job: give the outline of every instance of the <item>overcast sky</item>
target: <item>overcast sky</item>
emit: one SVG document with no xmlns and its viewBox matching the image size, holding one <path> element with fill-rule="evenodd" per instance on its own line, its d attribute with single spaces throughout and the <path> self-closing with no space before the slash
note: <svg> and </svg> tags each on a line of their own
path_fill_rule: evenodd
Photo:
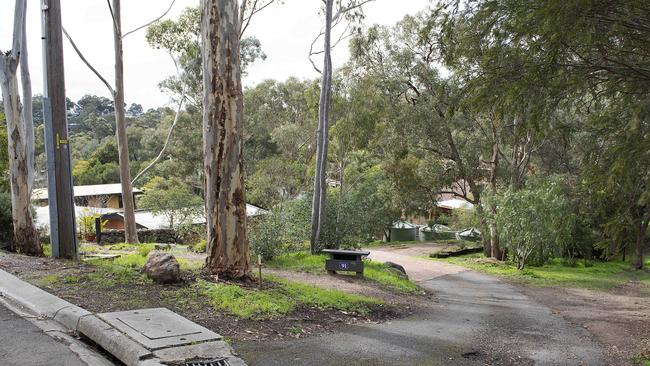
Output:
<svg viewBox="0 0 650 366">
<path fill-rule="evenodd" d="M 318 76 L 307 59 L 309 46 L 322 24 L 321 18 L 318 14 L 321 0 L 285 0 L 284 4 L 271 6 L 255 16 L 246 34 L 258 37 L 268 58 L 251 66 L 248 75 L 244 80 L 244 86 L 251 86 L 265 79 L 283 80 L 290 76 L 302 78 L 314 78 Z M 111 23 L 105 0 L 62 0 L 63 24 L 88 59 L 110 82 L 113 78 L 113 44 Z M 169 98 L 158 89 L 158 82 L 174 73 L 173 63 L 164 51 L 152 49 L 145 41 L 145 29 L 126 37 L 124 41 L 125 95 L 127 104 L 135 102 L 142 104 L 145 109 L 169 104 Z M 76 101 L 84 94 L 94 94 L 110 97 L 107 89 L 87 68 L 78 58 L 68 42 L 64 39 L 66 89 L 68 97 Z M 365 6 L 366 24 L 393 24 L 407 14 L 413 14 L 428 7 L 429 0 L 377 0 Z M 42 93 L 42 65 L 40 11 L 40 0 L 28 0 L 27 24 L 29 60 L 34 93 Z M 122 20 L 124 32 L 146 23 L 164 12 L 171 0 L 122 0 Z M 5 51 L 11 47 L 14 0 L 0 0 L 0 50 Z M 198 5 L 199 0 L 177 0 L 167 17 L 175 19 L 184 8 Z M 342 65 L 349 58 L 347 44 L 340 44 L 333 53 L 334 67 Z"/>
</svg>

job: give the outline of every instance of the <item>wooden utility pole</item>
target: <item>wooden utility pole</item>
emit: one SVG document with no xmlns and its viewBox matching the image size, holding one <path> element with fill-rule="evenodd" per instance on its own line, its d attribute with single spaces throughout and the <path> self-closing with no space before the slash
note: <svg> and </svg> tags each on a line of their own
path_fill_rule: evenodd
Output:
<svg viewBox="0 0 650 366">
<path fill-rule="evenodd" d="M 78 255 L 76 232 L 75 211 L 72 181 L 72 174 L 70 152 L 68 140 L 67 114 L 64 79 L 64 67 L 62 41 L 62 29 L 60 0 L 42 0 L 42 22 L 44 69 L 44 91 L 43 100 L 48 179 L 48 201 L 49 205 L 52 252 L 53 257 L 77 259 Z"/>
</svg>

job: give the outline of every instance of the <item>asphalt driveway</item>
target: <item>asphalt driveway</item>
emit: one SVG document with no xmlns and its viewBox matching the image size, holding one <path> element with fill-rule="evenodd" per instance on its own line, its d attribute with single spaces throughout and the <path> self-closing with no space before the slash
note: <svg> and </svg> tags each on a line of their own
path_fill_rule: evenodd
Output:
<svg viewBox="0 0 650 366">
<path fill-rule="evenodd" d="M 434 299 L 427 310 L 415 316 L 382 324 L 349 326 L 335 333 L 297 340 L 266 342 L 241 342 L 234 345 L 236 350 L 251 365 L 473 365 L 603 365 L 607 363 L 600 347 L 586 330 L 571 325 L 562 318 L 524 295 L 514 286 L 502 282 L 494 278 L 443 263 L 414 258 L 410 261 L 393 255 L 391 259 L 405 267 L 406 271 L 421 279 L 420 284 L 434 294 Z M 386 252 L 370 254 L 379 261 Z"/>
</svg>

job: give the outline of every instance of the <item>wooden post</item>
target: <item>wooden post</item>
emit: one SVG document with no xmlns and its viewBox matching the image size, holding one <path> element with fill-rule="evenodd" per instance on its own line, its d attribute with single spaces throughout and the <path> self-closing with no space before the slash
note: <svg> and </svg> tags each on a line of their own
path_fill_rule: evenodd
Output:
<svg viewBox="0 0 650 366">
<path fill-rule="evenodd" d="M 75 210 L 72 180 L 70 151 L 68 141 L 67 114 L 64 78 L 64 67 L 62 41 L 61 11 L 60 0 L 43 0 L 42 7 L 42 30 L 44 66 L 44 91 L 43 100 L 48 179 L 48 200 L 50 215 L 50 223 L 52 250 L 52 256 L 71 259 L 78 259 L 78 253 L 76 233 Z"/>
<path fill-rule="evenodd" d="M 262 282 L 262 262 L 261 255 L 258 255 L 258 259 L 259 277 L 259 283 L 258 285 L 261 290 Z"/>
</svg>

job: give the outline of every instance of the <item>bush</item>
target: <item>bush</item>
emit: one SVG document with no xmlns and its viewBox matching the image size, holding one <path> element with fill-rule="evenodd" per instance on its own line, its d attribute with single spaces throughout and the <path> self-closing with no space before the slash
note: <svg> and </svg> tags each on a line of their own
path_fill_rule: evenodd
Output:
<svg viewBox="0 0 650 366">
<path fill-rule="evenodd" d="M 200 225 L 189 223 L 185 223 L 177 226 L 175 229 L 179 242 L 185 244 L 194 243 L 198 243 L 204 240 L 206 233 L 206 229 L 205 225 Z M 205 252 L 205 244 L 203 247 Z"/>
<path fill-rule="evenodd" d="M 562 250 L 569 247 L 575 220 L 574 216 L 571 212 L 568 202 L 557 184 L 551 183 L 531 188 L 517 189 L 509 189 L 500 197 L 496 198 L 496 203 L 499 208 L 496 218 L 500 239 L 514 256 L 518 267 L 521 271 L 528 262 L 538 266 L 546 263 L 552 258 L 561 254 Z"/>
<path fill-rule="evenodd" d="M 12 214 L 11 210 L 12 210 L 11 198 L 10 193 L 6 192 L 0 192 L 0 248 L 7 246 L 12 241 L 13 233 Z"/>
<path fill-rule="evenodd" d="M 249 223 L 249 241 L 250 247 L 253 253 L 262 257 L 265 261 L 273 258 L 283 252 L 282 243 L 282 229 L 283 227 L 282 212 L 270 212 Z"/>
</svg>

